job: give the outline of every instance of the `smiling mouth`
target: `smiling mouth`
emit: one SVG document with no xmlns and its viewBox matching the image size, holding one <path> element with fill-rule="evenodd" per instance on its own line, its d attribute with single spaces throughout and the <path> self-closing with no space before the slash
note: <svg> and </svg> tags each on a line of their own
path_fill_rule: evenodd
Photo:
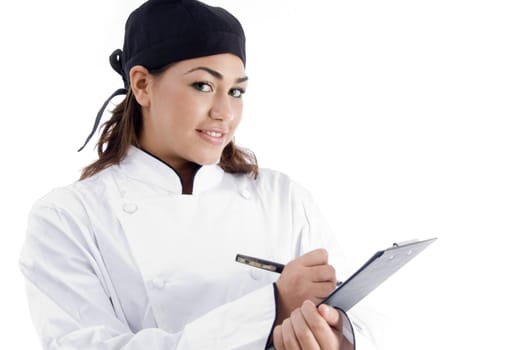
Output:
<svg viewBox="0 0 526 350">
<path fill-rule="evenodd" d="M 220 138 L 224 136 L 225 135 L 221 132 L 213 131 L 207 131 L 201 130 L 201 132 L 212 137 Z"/>
<path fill-rule="evenodd" d="M 207 141 L 215 145 L 223 145 L 225 141 L 226 135 L 226 133 L 222 131 L 216 130 L 205 130 L 199 129 L 197 130 L 201 135 L 201 137 L 205 139 Z"/>
</svg>

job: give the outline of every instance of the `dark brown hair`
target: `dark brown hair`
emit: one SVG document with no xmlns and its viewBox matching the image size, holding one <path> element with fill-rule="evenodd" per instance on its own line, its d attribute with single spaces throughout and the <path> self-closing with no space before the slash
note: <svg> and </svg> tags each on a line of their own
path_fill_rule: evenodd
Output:
<svg viewBox="0 0 526 350">
<path fill-rule="evenodd" d="M 125 98 L 112 112 L 112 117 L 101 126 L 102 130 L 101 135 L 97 143 L 98 160 L 87 166 L 82 170 L 80 178 L 82 180 L 94 175 L 106 168 L 119 163 L 124 159 L 130 146 L 140 147 L 138 141 L 142 128 L 142 118 L 141 107 L 136 100 L 130 88 Z M 258 166 L 256 157 L 251 151 L 237 146 L 233 139 L 224 149 L 221 156 L 219 164 L 224 171 L 228 173 L 241 174 L 251 174 L 255 179 L 258 174 Z"/>
</svg>

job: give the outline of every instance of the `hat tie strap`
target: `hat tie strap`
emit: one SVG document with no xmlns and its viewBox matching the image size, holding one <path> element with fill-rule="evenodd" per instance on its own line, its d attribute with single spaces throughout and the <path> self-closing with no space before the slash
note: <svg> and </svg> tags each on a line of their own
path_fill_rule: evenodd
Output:
<svg viewBox="0 0 526 350">
<path fill-rule="evenodd" d="M 112 52 L 112 53 L 109 58 L 110 64 L 113 69 L 120 75 L 123 80 L 124 84 L 125 87 L 128 88 L 129 84 L 128 84 L 126 75 L 122 62 L 122 57 L 123 53 L 121 49 L 117 49 Z"/>
<path fill-rule="evenodd" d="M 106 108 L 109 103 L 115 96 L 122 95 L 126 95 L 128 91 L 127 89 L 121 88 L 117 90 L 107 99 L 99 110 L 96 117 L 93 127 L 90 133 L 82 146 L 78 150 L 78 152 L 82 151 L 97 130 L 98 127 L 102 116 Z"/>
</svg>

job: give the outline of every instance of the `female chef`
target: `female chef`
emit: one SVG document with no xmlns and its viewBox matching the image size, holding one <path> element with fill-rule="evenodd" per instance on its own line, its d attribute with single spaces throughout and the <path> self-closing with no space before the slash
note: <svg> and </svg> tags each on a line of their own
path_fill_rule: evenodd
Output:
<svg viewBox="0 0 526 350">
<path fill-rule="evenodd" d="M 27 281 L 30 308 L 35 326 L 45 349 L 263 349 L 271 343 L 278 349 L 352 349 L 355 340 L 350 322 L 344 313 L 325 305 L 315 307 L 336 285 L 335 269 L 329 264 L 327 251 L 331 252 L 331 264 L 339 259 L 333 238 L 308 193 L 284 174 L 258 168 L 254 156 L 234 143 L 234 134 L 240 122 L 247 79 L 245 72 L 245 37 L 240 23 L 228 11 L 193 0 L 150 0 L 134 11 L 126 23 L 123 49 L 115 51 L 110 58 L 111 65 L 123 78 L 124 88 L 116 91 L 100 110 L 92 134 L 98 127 L 99 120 L 111 97 L 125 93 L 125 99 L 114 109 L 111 119 L 104 124 L 98 144 L 98 159 L 83 170 L 80 181 L 52 191 L 36 203 L 30 213 L 26 240 L 20 256 L 20 267 Z M 281 275 L 235 263 L 237 253 L 288 263 Z"/>
</svg>

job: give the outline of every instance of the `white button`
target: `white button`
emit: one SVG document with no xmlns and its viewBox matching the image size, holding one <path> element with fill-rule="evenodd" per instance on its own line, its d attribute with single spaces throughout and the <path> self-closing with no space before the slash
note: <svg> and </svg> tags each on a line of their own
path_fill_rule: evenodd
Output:
<svg viewBox="0 0 526 350">
<path fill-rule="evenodd" d="M 240 190 L 240 194 L 243 198 L 248 199 L 250 199 L 251 194 L 249 190 L 245 188 L 244 188 Z"/>
<path fill-rule="evenodd" d="M 152 280 L 152 284 L 155 288 L 160 289 L 164 288 L 166 283 L 164 279 L 157 277 Z"/>
<path fill-rule="evenodd" d="M 261 275 L 259 271 L 255 269 L 251 269 L 253 270 L 250 270 L 250 276 L 255 280 L 259 280 L 261 277 Z"/>
<path fill-rule="evenodd" d="M 123 211 L 129 214 L 132 214 L 136 212 L 138 208 L 137 204 L 133 203 L 124 203 L 122 207 Z"/>
</svg>

